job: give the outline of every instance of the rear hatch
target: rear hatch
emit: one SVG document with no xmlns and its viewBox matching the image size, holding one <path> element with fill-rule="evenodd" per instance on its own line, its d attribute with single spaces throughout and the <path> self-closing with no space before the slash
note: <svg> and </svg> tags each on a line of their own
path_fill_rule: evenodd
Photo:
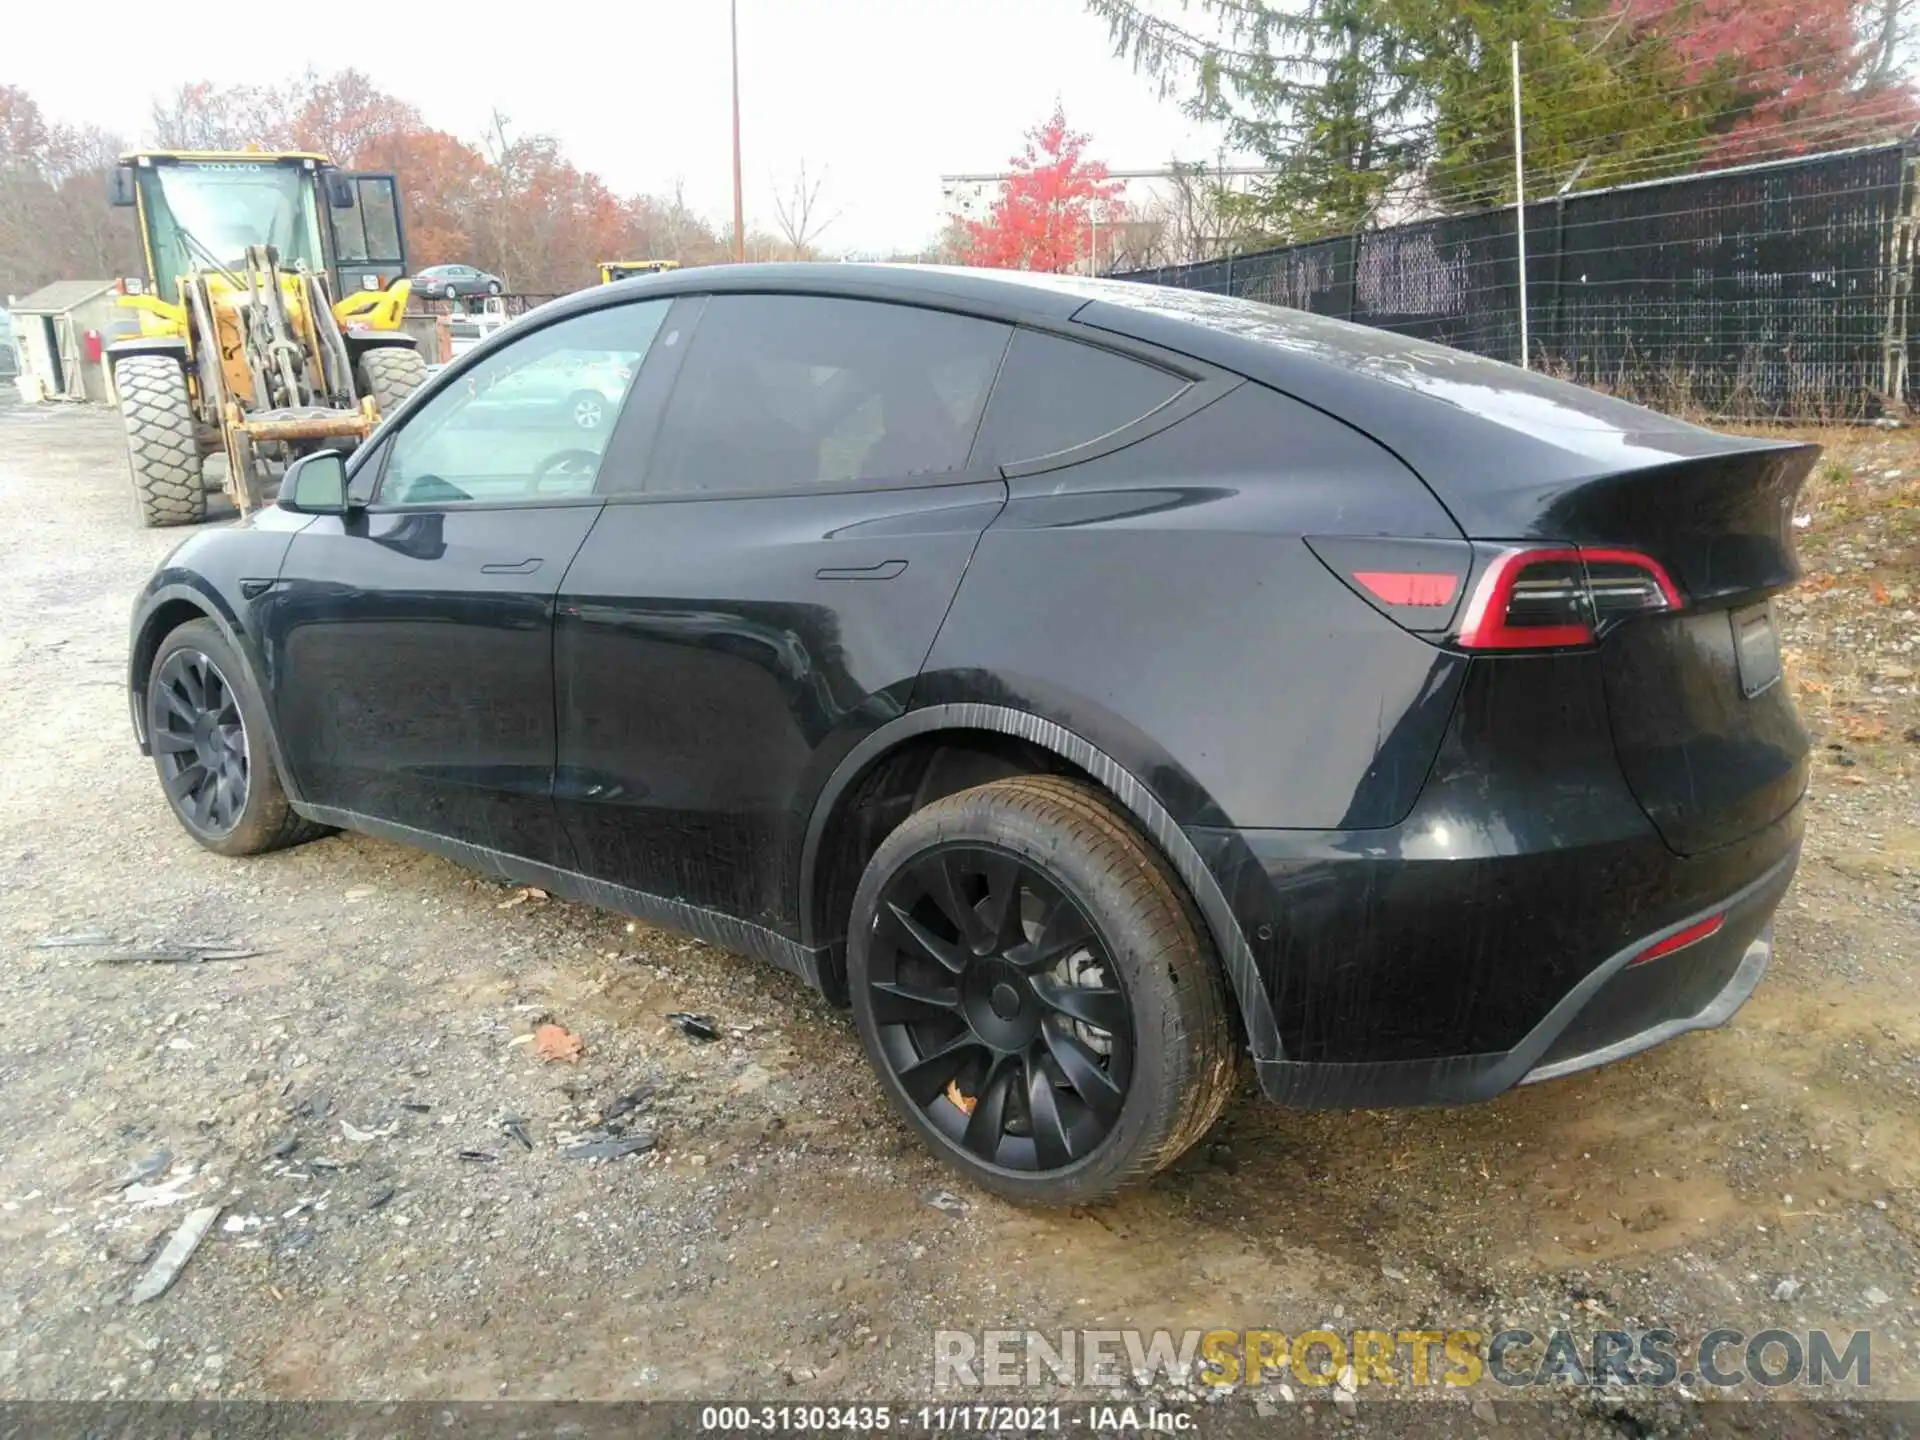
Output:
<svg viewBox="0 0 1920 1440">
<path fill-rule="evenodd" d="M 1687 600 L 1683 611 L 1631 621 L 1607 636 L 1601 648 L 1615 746 L 1632 790 L 1669 845 L 1680 854 L 1693 854 L 1741 839 L 1791 809 L 1806 787 L 1808 744 L 1782 671 L 1778 634 L 1770 597 L 1797 577 L 1791 530 L 1792 504 L 1818 452 L 1811 446 L 1746 451 L 1639 471 L 1592 488 L 1612 528 L 1631 532 L 1635 544 L 1665 562 Z"/>
</svg>

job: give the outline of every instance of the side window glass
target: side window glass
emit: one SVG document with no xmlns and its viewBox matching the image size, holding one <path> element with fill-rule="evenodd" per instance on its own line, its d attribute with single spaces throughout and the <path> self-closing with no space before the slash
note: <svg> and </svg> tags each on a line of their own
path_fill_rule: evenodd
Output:
<svg viewBox="0 0 1920 1440">
<path fill-rule="evenodd" d="M 390 438 L 381 440 L 374 448 L 355 457 L 356 463 L 348 480 L 347 496 L 350 502 L 362 505 L 369 503 L 380 477 L 386 454 L 391 445 Z"/>
<path fill-rule="evenodd" d="M 1107 350 L 1038 332 L 1021 330 L 1015 333 L 988 406 L 974 458 L 975 463 L 1009 464 L 1036 459 L 1094 441 L 1155 411 L 1189 387 L 1186 378 Z"/>
<path fill-rule="evenodd" d="M 469 501 L 511 502 L 590 495 L 611 433 L 637 371 L 672 302 L 662 299 L 601 309 L 541 328 L 490 355 L 423 404 L 394 437 L 378 495 L 381 505 L 431 506 Z"/>
<path fill-rule="evenodd" d="M 1008 326 L 909 305 L 808 296 L 721 295 L 712 298 L 693 334 L 649 463 L 646 490 L 703 492 L 786 491 L 857 482 L 907 481 L 964 469 L 985 398 L 1006 345 Z"/>
</svg>

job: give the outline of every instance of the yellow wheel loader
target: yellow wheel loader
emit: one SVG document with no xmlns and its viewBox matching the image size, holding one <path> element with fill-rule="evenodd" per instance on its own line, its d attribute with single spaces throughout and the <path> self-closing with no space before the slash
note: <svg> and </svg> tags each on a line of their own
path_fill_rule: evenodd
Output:
<svg viewBox="0 0 1920 1440">
<path fill-rule="evenodd" d="M 393 176 L 343 173 L 318 153 L 148 151 L 124 156 L 112 176 L 112 201 L 134 209 L 146 259 L 146 277 L 122 281 L 120 305 L 131 313 L 114 327 L 105 351 L 126 429 L 130 467 L 141 518 L 150 527 L 202 521 L 209 489 L 222 488 L 207 459 L 224 453 L 224 488 L 243 515 L 272 501 L 287 463 L 313 449 L 351 449 L 427 377 L 426 363 L 402 323 L 409 291 L 403 229 Z"/>
</svg>

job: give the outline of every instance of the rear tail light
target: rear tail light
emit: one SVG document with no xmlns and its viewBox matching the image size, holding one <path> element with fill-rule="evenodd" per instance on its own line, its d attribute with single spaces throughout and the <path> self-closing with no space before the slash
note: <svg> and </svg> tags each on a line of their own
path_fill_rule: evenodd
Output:
<svg viewBox="0 0 1920 1440">
<path fill-rule="evenodd" d="M 1498 553 L 1482 572 L 1462 619 L 1456 643 L 1468 650 L 1520 650 L 1587 645 L 1595 642 L 1611 625 L 1635 616 L 1681 609 L 1683 598 L 1662 566 L 1649 556 L 1629 550 L 1574 547 L 1512 549 Z"/>
</svg>

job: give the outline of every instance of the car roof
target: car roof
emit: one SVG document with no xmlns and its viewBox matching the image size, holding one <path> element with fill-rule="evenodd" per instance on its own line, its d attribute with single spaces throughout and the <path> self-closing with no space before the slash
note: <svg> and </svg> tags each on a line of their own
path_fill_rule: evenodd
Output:
<svg viewBox="0 0 1920 1440">
<path fill-rule="evenodd" d="M 626 279 L 562 297 L 533 312 L 542 322 L 651 295 L 759 292 L 875 299 L 930 305 L 1003 320 L 1106 333 L 1143 342 L 1222 368 L 1293 396 L 1368 433 L 1433 482 L 1471 484 L 1494 462 L 1546 484 L 1776 443 L 1725 436 L 1579 386 L 1459 350 L 1295 309 L 1192 290 L 1098 277 L 916 264 L 783 263 L 703 266 Z"/>
</svg>

